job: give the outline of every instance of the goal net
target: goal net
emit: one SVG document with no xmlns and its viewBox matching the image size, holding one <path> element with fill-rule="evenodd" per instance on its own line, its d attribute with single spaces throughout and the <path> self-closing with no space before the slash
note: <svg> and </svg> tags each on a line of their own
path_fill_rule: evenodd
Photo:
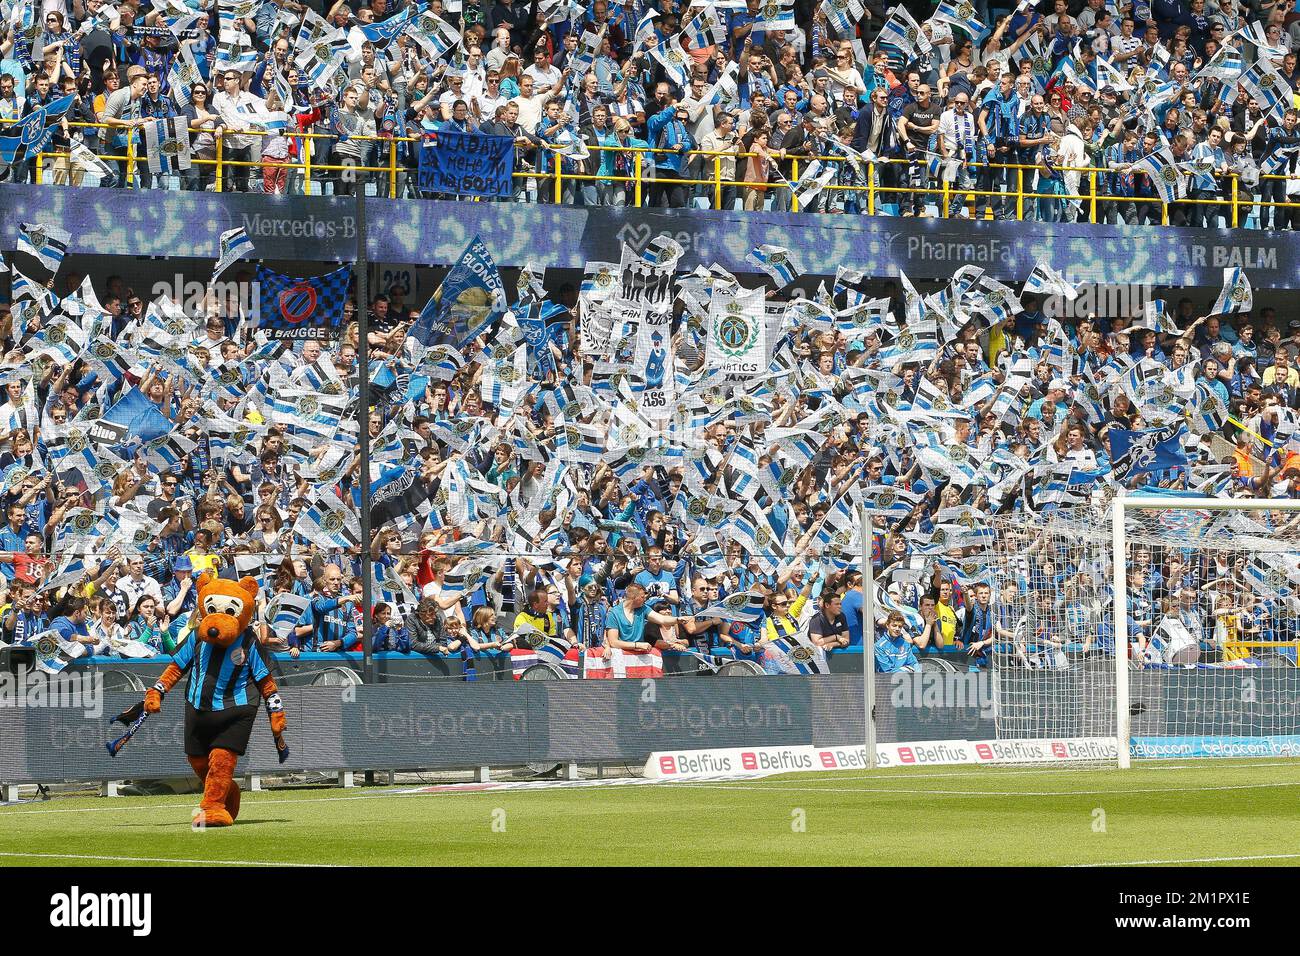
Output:
<svg viewBox="0 0 1300 956">
<path fill-rule="evenodd" d="M 1035 518 L 995 519 L 991 532 L 993 558 L 987 575 L 996 587 L 996 641 L 992 658 L 997 737 L 1045 742 L 1076 749 L 1081 760 L 1116 758 L 1122 767 L 1132 758 L 1300 755 L 1300 669 L 1296 668 L 1300 632 L 1300 502 L 1128 497 Z"/>
</svg>

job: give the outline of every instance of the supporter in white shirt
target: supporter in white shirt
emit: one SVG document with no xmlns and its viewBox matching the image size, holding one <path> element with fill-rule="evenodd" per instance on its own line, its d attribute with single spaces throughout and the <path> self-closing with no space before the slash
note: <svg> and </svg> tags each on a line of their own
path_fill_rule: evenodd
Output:
<svg viewBox="0 0 1300 956">
<path fill-rule="evenodd" d="M 519 124 L 528 133 L 535 134 L 546 104 L 557 94 L 560 87 L 558 81 L 555 86 L 543 88 L 537 87 L 533 78 L 525 73 L 519 81 L 521 91 L 520 95 L 510 100 L 519 110 Z"/>
<path fill-rule="evenodd" d="M 550 59 L 544 47 L 539 46 L 534 53 L 533 63 L 523 71 L 523 75 L 532 77 L 538 89 L 553 87 L 561 78 L 561 71 L 550 63 Z"/>
</svg>

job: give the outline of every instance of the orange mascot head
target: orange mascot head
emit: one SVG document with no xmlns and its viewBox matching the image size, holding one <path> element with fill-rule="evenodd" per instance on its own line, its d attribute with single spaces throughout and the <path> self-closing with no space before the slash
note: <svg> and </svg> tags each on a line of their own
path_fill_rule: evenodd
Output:
<svg viewBox="0 0 1300 956">
<path fill-rule="evenodd" d="M 259 588 L 255 578 L 245 577 L 237 581 L 220 578 L 210 572 L 205 572 L 199 577 L 196 614 L 201 615 L 195 633 L 199 639 L 219 647 L 227 647 L 234 643 L 251 623 Z"/>
</svg>

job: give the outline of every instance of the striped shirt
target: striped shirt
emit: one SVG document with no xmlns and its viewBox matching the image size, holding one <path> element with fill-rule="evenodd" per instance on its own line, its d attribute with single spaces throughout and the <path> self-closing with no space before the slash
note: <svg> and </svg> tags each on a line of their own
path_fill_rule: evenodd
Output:
<svg viewBox="0 0 1300 956">
<path fill-rule="evenodd" d="M 253 630 L 249 628 L 230 646 L 223 649 L 193 637 L 181 645 L 173 656 L 173 661 L 188 677 L 186 701 L 198 711 L 216 711 L 256 703 L 260 698 L 260 692 L 251 692 L 249 686 L 271 675 L 256 641 Z"/>
</svg>

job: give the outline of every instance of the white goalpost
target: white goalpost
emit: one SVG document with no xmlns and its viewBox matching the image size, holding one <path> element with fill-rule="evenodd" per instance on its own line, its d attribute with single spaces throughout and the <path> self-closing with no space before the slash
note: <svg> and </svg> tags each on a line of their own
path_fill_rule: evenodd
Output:
<svg viewBox="0 0 1300 956">
<path fill-rule="evenodd" d="M 1300 756 L 1300 501 L 1121 495 L 1095 506 L 991 520 L 985 554 L 955 559 L 972 575 L 993 585 L 997 639 L 991 659 L 997 738 L 1057 747 L 1082 760 L 1114 760 L 1122 770 L 1135 759 L 1189 757 Z M 1109 743 L 1102 757 L 1095 748 L 1098 740 Z"/>
</svg>

